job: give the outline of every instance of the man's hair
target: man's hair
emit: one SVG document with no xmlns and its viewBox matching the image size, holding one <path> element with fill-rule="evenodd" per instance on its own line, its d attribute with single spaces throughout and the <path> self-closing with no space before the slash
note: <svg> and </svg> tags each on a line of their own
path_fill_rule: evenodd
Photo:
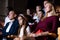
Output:
<svg viewBox="0 0 60 40">
<path fill-rule="evenodd" d="M 10 10 L 8 13 L 9 16 L 9 12 L 11 11 L 15 12 L 13 13 L 17 15 L 17 11 L 15 10 Z"/>
<path fill-rule="evenodd" d="M 44 10 L 38 10 L 40 11 L 44 14 L 45 13 Z"/>
</svg>

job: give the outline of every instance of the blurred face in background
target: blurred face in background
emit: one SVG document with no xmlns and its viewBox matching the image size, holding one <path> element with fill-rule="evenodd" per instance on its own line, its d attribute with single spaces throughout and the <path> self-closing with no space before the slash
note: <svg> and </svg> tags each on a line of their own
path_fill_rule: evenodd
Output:
<svg viewBox="0 0 60 40">
<path fill-rule="evenodd" d="M 36 12 L 40 12 L 38 11 L 42 9 L 41 8 L 40 6 L 36 6 Z"/>
<path fill-rule="evenodd" d="M 44 12 L 40 11 L 38 13 L 38 17 L 40 20 L 43 16 L 43 13 Z"/>
<path fill-rule="evenodd" d="M 44 7 L 47 7 L 45 6 L 48 2 L 49 1 L 44 1 Z"/>
<path fill-rule="evenodd" d="M 8 16 L 11 21 L 13 19 L 17 16 L 14 11 L 10 11 Z"/>
<path fill-rule="evenodd" d="M 27 15 L 30 15 L 30 9 L 27 9 Z"/>
</svg>

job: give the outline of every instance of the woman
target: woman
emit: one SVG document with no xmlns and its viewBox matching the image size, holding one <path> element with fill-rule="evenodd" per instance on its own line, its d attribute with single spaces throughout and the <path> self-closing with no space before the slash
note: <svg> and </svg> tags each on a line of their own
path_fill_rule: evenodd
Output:
<svg viewBox="0 0 60 40">
<path fill-rule="evenodd" d="M 19 13 L 18 19 L 19 23 L 19 27 L 20 27 L 18 31 L 19 32 L 18 37 L 17 37 L 13 40 L 32 40 L 29 38 L 30 32 L 30 27 L 28 25 L 28 21 L 26 17 L 24 16 L 26 15 L 20 14 Z"/>
<path fill-rule="evenodd" d="M 38 23 L 39 21 L 38 17 L 38 13 L 41 9 L 41 6 L 37 5 L 39 6 L 36 6 L 36 13 L 34 13 L 33 18 L 35 21 L 36 22 Z"/>
<path fill-rule="evenodd" d="M 54 7 L 51 3 L 47 3 L 46 6 L 45 10 L 46 14 L 40 21 L 37 26 L 34 32 L 37 32 L 39 29 L 43 31 L 41 32 L 44 32 L 48 31 L 48 35 L 45 35 L 48 37 L 43 38 L 39 37 L 35 40 L 55 40 L 55 38 L 57 34 L 58 21 L 58 18 L 56 14 L 55 15 Z M 41 34 L 42 34 L 43 33 L 41 33 Z M 46 32 L 46 34 L 47 34 L 47 33 Z M 36 34 L 35 33 L 35 35 L 36 35 Z"/>
</svg>

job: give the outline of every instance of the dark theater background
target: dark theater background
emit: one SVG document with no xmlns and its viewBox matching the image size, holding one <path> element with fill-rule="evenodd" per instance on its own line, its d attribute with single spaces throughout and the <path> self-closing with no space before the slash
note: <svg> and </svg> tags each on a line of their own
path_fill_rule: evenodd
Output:
<svg viewBox="0 0 60 40">
<path fill-rule="evenodd" d="M 8 15 L 6 13 L 8 12 L 7 7 L 11 7 L 19 11 L 19 12 L 23 12 L 27 9 L 25 8 L 29 8 L 34 9 L 36 5 L 40 5 L 44 6 L 42 5 L 44 0 L 0 0 L 0 15 L 3 16 Z M 50 1 L 54 3 L 54 4 L 59 6 L 60 4 L 60 0 L 48 0 Z M 2 4 L 2 5 L 1 6 L 1 4 Z M 3 11 L 2 12 L 2 10 L 3 10 Z M 2 13 L 3 13 L 3 14 L 2 15 Z"/>
</svg>

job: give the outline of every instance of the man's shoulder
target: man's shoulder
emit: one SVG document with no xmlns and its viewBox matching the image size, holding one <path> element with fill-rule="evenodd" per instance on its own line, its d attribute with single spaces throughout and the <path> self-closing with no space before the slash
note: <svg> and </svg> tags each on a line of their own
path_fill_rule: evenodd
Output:
<svg viewBox="0 0 60 40">
<path fill-rule="evenodd" d="M 18 23 L 18 20 L 16 19 L 13 21 Z"/>
<path fill-rule="evenodd" d="M 13 24 L 18 25 L 19 24 L 17 19 L 15 19 L 13 23 Z"/>
</svg>

